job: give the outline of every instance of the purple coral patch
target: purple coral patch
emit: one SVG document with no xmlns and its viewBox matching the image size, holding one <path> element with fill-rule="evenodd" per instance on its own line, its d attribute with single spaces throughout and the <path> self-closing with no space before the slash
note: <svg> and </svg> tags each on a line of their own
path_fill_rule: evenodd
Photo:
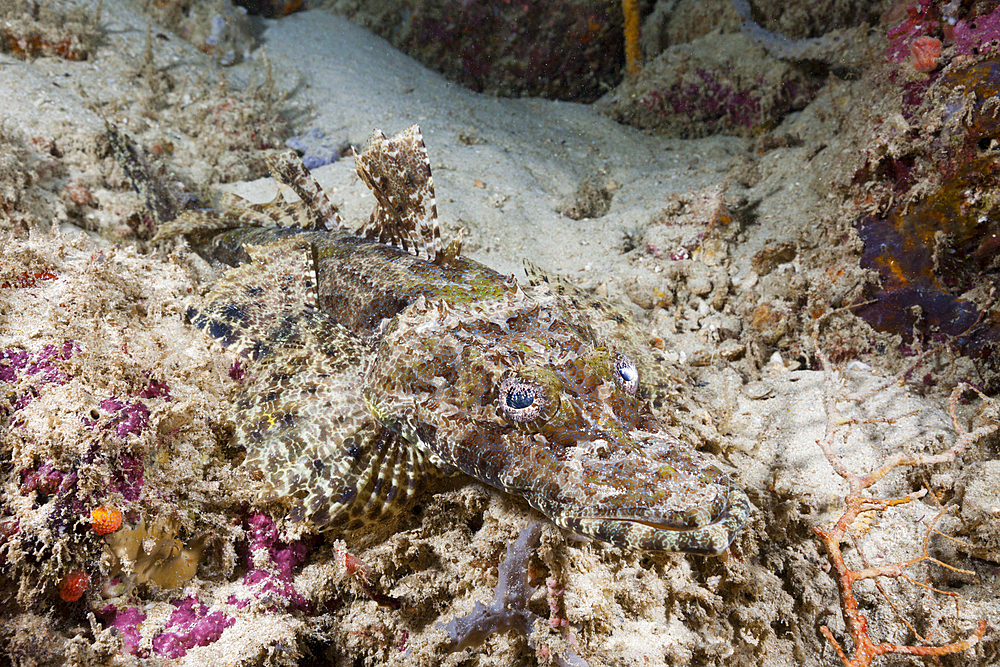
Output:
<svg viewBox="0 0 1000 667">
<path fill-rule="evenodd" d="M 694 72 L 698 82 L 682 83 L 672 87 L 649 93 L 641 102 L 645 106 L 657 109 L 663 113 L 689 117 L 703 116 L 712 130 L 719 124 L 752 127 L 759 121 L 761 107 L 759 88 L 736 90 L 727 82 L 705 69 L 699 69 Z"/>
<path fill-rule="evenodd" d="M 144 466 L 141 458 L 125 454 L 121 454 L 118 458 L 117 465 L 112 467 L 111 482 L 111 490 L 121 493 L 124 499 L 131 502 L 138 500 L 142 486 Z"/>
<path fill-rule="evenodd" d="M 65 473 L 55 468 L 51 463 L 46 462 L 34 469 L 26 469 L 21 471 L 22 481 L 22 494 L 27 495 L 34 491 L 43 496 L 53 495 L 62 489 L 67 477 Z"/>
<path fill-rule="evenodd" d="M 154 653 L 172 659 L 183 657 L 189 649 L 199 646 L 207 646 L 220 638 L 224 630 L 235 623 L 235 618 L 228 616 L 223 611 L 208 612 L 208 607 L 190 595 L 187 599 L 171 602 L 176 608 L 165 626 L 165 631 L 155 636 L 152 641 Z"/>
<path fill-rule="evenodd" d="M 131 434 L 140 434 L 148 425 L 149 410 L 140 400 L 127 404 L 115 398 L 101 400 L 100 406 L 101 410 L 114 414 L 107 427 L 113 427 L 119 438 L 124 438 Z"/>
<path fill-rule="evenodd" d="M 119 610 L 111 604 L 101 610 L 100 614 L 105 623 L 118 630 L 123 640 L 122 652 L 134 655 L 138 653 L 138 646 L 141 640 L 139 627 L 146 617 L 137 607 L 129 607 Z"/>
<path fill-rule="evenodd" d="M 253 513 L 247 519 L 248 548 L 245 557 L 245 564 L 248 570 L 243 582 L 253 593 L 253 598 L 274 609 L 290 606 L 309 612 L 312 606 L 293 586 L 293 570 L 303 562 L 314 540 L 300 540 L 289 543 L 279 540 L 277 527 L 271 517 L 262 513 Z M 241 608 L 247 605 L 248 600 L 239 600 L 234 596 L 228 602 Z"/>
<path fill-rule="evenodd" d="M 142 400 L 138 400 L 127 403 L 114 397 L 103 400 L 100 404 L 100 408 L 106 412 L 114 413 L 107 427 L 113 427 L 118 437 L 124 438 L 131 434 L 139 434 L 148 426 L 150 411 Z M 140 399 L 161 398 L 167 401 L 171 400 L 169 387 L 165 381 L 150 380 L 146 386 L 134 396 Z"/>
<path fill-rule="evenodd" d="M 66 341 L 61 345 L 49 344 L 37 352 L 31 352 L 21 349 L 11 349 L 0 351 L 0 382 L 16 382 L 20 377 L 37 376 L 38 385 L 51 383 L 63 384 L 71 378 L 60 367 L 59 362 L 67 360 L 80 350 L 80 346 L 73 341 Z M 11 402 L 14 410 L 20 410 L 34 399 L 36 386 L 29 391 L 13 398 Z"/>
<path fill-rule="evenodd" d="M 115 428 L 116 433 L 121 439 L 131 434 L 139 434 L 148 426 L 149 420 L 149 411 L 145 404 L 137 401 L 121 409 L 117 421 Z"/>
<path fill-rule="evenodd" d="M 954 28 L 955 44 L 959 53 L 964 54 L 980 54 L 986 50 L 995 49 L 1000 45 L 1000 8 L 996 8 L 991 14 L 978 17 L 972 20 L 958 20 Z"/>
<path fill-rule="evenodd" d="M 266 548 L 271 561 L 278 575 L 285 580 L 290 580 L 293 569 L 303 562 L 310 545 L 305 541 L 301 540 L 289 543 L 279 540 L 277 528 L 273 520 L 268 515 L 261 513 L 255 513 L 247 520 L 251 533 L 250 548 L 251 552 L 259 549 Z"/>
<path fill-rule="evenodd" d="M 26 350 L 11 349 L 0 351 L 0 381 L 7 382 L 14 382 L 18 376 L 18 371 L 24 369 L 28 362 L 29 354 Z"/>
<path fill-rule="evenodd" d="M 165 380 L 153 380 L 151 379 L 146 387 L 136 395 L 140 398 L 162 398 L 167 401 L 171 400 L 171 397 L 168 384 Z"/>
<path fill-rule="evenodd" d="M 760 91 L 765 88 L 763 79 L 759 77 L 752 86 L 736 87 L 724 72 L 698 68 L 688 80 L 650 91 L 640 98 L 639 103 L 649 112 L 689 123 L 700 122 L 709 132 L 756 128 L 768 122 L 777 109 L 784 113 L 795 108 L 800 108 L 809 96 L 803 88 L 791 79 L 778 88 L 775 98 L 765 102 Z"/>
</svg>

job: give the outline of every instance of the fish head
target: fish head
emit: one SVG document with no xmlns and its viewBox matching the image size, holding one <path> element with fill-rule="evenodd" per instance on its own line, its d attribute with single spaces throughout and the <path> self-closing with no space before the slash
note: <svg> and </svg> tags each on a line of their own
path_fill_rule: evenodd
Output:
<svg viewBox="0 0 1000 667">
<path fill-rule="evenodd" d="M 748 498 L 711 459 L 681 442 L 658 421 L 643 394 L 641 371 L 627 355 L 598 340 L 584 319 L 560 302 L 537 297 L 503 309 L 488 309 L 479 304 L 424 303 L 400 317 L 383 339 L 366 395 L 379 419 L 429 454 L 442 467 L 457 469 L 502 490 L 521 497 L 560 526 L 576 534 L 629 548 L 709 554 L 724 553 L 749 517 Z"/>
</svg>

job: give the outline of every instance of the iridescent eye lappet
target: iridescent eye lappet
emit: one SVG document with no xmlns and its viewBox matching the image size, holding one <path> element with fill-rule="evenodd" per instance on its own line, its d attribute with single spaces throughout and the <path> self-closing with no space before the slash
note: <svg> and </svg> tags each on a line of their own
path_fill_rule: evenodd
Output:
<svg viewBox="0 0 1000 667">
<path fill-rule="evenodd" d="M 747 497 L 710 459 L 685 446 L 662 426 L 647 404 L 656 370 L 650 367 L 651 352 L 617 331 L 632 324 L 625 315 L 530 265 L 525 285 L 461 256 L 458 241 L 442 248 L 429 163 L 420 130 L 415 125 L 390 139 L 376 130 L 356 159 L 357 171 L 378 201 L 369 221 L 356 230 L 348 229 L 325 194 L 293 152 L 270 161 L 275 180 L 293 190 L 301 201 L 255 205 L 230 199 L 226 212 L 188 211 L 160 229 L 161 237 L 183 233 L 203 257 L 231 266 L 189 315 L 196 326 L 246 357 L 246 376 L 232 403 L 236 443 L 246 449 L 245 465 L 259 473 L 266 496 L 293 498 L 290 519 L 353 529 L 407 504 L 431 468 L 465 474 L 517 497 L 572 533 L 630 548 L 722 554 L 745 524 L 751 508 Z"/>
</svg>

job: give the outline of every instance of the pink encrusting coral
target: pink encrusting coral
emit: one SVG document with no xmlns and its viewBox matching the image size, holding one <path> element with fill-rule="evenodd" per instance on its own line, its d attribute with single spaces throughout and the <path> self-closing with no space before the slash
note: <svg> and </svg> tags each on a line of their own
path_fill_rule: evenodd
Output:
<svg viewBox="0 0 1000 667">
<path fill-rule="evenodd" d="M 33 492 L 37 492 L 39 496 L 49 496 L 57 494 L 70 486 L 76 477 L 71 478 L 66 473 L 56 468 L 49 462 L 44 462 L 36 467 L 21 470 L 21 495 L 28 495 Z"/>
<path fill-rule="evenodd" d="M 99 405 L 101 410 L 110 415 L 106 420 L 95 420 L 87 416 L 83 417 L 84 423 L 95 429 L 112 430 L 118 438 L 125 439 L 132 435 L 139 436 L 149 427 L 150 410 L 146 401 L 157 398 L 167 401 L 171 400 L 169 385 L 165 380 L 150 380 L 144 387 L 133 395 L 132 400 L 124 400 L 113 397 L 102 400 Z M 112 492 L 121 494 L 124 500 L 132 502 L 138 500 L 143 482 L 144 467 L 141 455 L 122 452 L 109 461 L 111 477 L 108 489 Z M 147 378 L 152 373 L 146 372 Z"/>
<path fill-rule="evenodd" d="M 106 625 L 115 628 L 122 639 L 122 653 L 135 655 L 139 653 L 139 644 L 141 640 L 140 626 L 147 617 L 136 607 L 127 607 L 120 610 L 111 604 L 103 608 L 98 615 L 104 620 Z"/>
<path fill-rule="evenodd" d="M 23 350 L 12 349 L 0 352 L 0 381 L 7 382 L 15 382 L 19 376 L 18 371 L 24 371 L 24 375 L 37 375 L 41 374 L 40 381 L 48 383 L 63 383 L 69 380 L 69 376 L 59 368 L 58 361 L 67 360 L 80 350 L 79 345 L 72 341 L 65 341 L 62 345 L 50 344 L 46 345 L 40 350 L 34 353 Z"/>
<path fill-rule="evenodd" d="M 808 70 L 774 58 L 744 34 L 721 34 L 701 38 L 692 43 L 673 46 L 648 62 L 637 76 L 628 79 L 612 93 L 598 102 L 596 108 L 620 122 L 682 137 L 696 137 L 719 133 L 754 136 L 773 128 L 788 112 L 803 108 L 821 84 Z"/>
<path fill-rule="evenodd" d="M 118 437 L 124 438 L 131 434 L 140 434 L 148 425 L 149 409 L 140 401 L 124 404 L 119 400 L 113 398 L 103 400 L 100 404 L 101 409 L 115 414 L 111 422 Z"/>
<path fill-rule="evenodd" d="M 954 39 L 957 50 L 960 54 L 973 55 L 983 54 L 987 50 L 995 50 L 1000 48 L 1000 7 L 996 7 L 990 14 L 969 19 L 958 20 L 954 27 Z"/>
<path fill-rule="evenodd" d="M 170 388 L 165 380 L 157 380 L 149 379 L 147 386 L 138 392 L 137 397 L 146 399 L 153 398 L 162 398 L 167 401 L 171 400 Z M 148 378 L 152 377 L 152 371 L 147 371 L 143 374 Z"/>
<path fill-rule="evenodd" d="M 152 642 L 154 654 L 172 659 L 182 658 L 191 648 L 198 646 L 206 646 L 218 640 L 225 629 L 232 626 L 237 620 L 222 611 L 208 612 L 208 607 L 192 596 L 171 603 L 176 607 L 165 626 L 165 631 L 153 637 Z"/>
<path fill-rule="evenodd" d="M 886 32 L 890 43 L 885 54 L 889 61 L 900 63 L 910 60 L 917 71 L 930 72 L 938 68 L 940 64 L 938 60 L 944 47 L 953 45 L 956 55 L 979 56 L 1000 48 L 1000 7 L 993 8 L 988 14 L 976 15 L 978 7 L 967 10 L 956 9 L 959 5 L 944 7 L 932 0 L 922 0 L 906 7 L 906 18 Z M 964 15 L 959 18 L 956 14 L 960 12 Z"/>
<path fill-rule="evenodd" d="M 11 349 L 0 351 L 0 382 L 13 383 L 32 375 L 33 382 L 25 391 L 11 398 L 11 406 L 14 411 L 23 409 L 36 397 L 40 386 L 46 384 L 63 384 L 71 379 L 61 367 L 60 362 L 68 360 L 81 349 L 75 341 L 66 341 L 60 345 L 48 344 L 36 353 L 21 349 Z"/>
<path fill-rule="evenodd" d="M 229 602 L 241 608 L 246 607 L 252 599 L 271 611 L 290 607 L 309 612 L 312 606 L 293 586 L 293 570 L 303 562 L 315 539 L 300 540 L 289 543 L 279 539 L 278 529 L 272 518 L 266 514 L 257 512 L 250 515 L 245 521 L 248 540 L 247 552 L 244 559 L 248 572 L 242 583 L 252 592 L 252 598 L 230 597 Z"/>
<path fill-rule="evenodd" d="M 128 403 L 113 397 L 102 401 L 99 406 L 104 412 L 114 413 L 107 427 L 113 427 L 118 437 L 125 438 L 129 435 L 141 433 L 148 425 L 150 412 L 143 399 L 160 398 L 166 401 L 171 400 L 168 384 L 164 381 L 150 380 L 148 384 L 133 396 L 138 399 Z"/>
<path fill-rule="evenodd" d="M 111 466 L 111 477 L 110 490 L 121 494 L 124 500 L 133 502 L 139 499 L 140 494 L 143 483 L 144 466 L 141 457 L 121 453 Z"/>
</svg>

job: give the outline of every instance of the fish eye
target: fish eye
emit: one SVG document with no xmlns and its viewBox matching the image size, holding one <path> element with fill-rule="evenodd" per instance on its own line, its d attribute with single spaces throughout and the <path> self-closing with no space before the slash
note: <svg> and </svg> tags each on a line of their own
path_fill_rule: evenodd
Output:
<svg viewBox="0 0 1000 667">
<path fill-rule="evenodd" d="M 553 402 L 545 388 L 534 382 L 515 376 L 506 378 L 500 385 L 498 398 L 500 415 L 509 422 L 516 424 L 528 424 L 537 420 L 545 421 L 554 413 Z"/>
<path fill-rule="evenodd" d="M 633 361 L 629 357 L 619 354 L 613 365 L 613 373 L 616 384 L 626 393 L 630 396 L 635 396 L 638 389 L 638 371 Z"/>
</svg>

